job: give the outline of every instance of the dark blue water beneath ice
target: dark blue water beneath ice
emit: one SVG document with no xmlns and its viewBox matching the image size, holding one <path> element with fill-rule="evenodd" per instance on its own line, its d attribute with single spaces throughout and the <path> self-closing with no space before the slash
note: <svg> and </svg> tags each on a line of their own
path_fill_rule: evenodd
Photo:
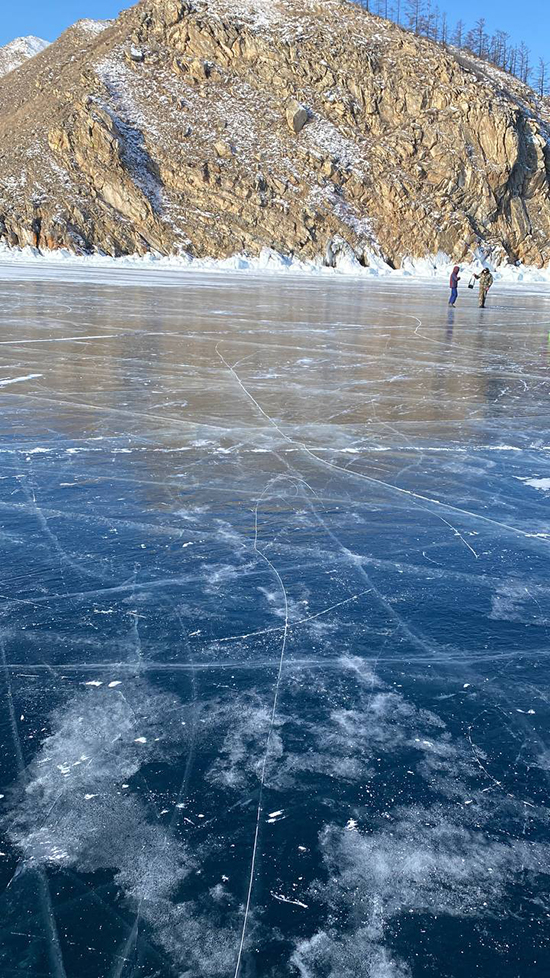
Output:
<svg viewBox="0 0 550 978">
<path fill-rule="evenodd" d="M 0 975 L 45 978 L 489 978 L 548 974 L 550 963 L 549 695 L 550 293 L 495 288 L 483 313 L 465 292 L 453 315 L 446 310 L 447 291 L 413 284 L 217 275 L 143 280 L 138 273 L 51 276 L 2 270 L 0 285 L 0 665 L 2 708 L 0 715 Z"/>
</svg>

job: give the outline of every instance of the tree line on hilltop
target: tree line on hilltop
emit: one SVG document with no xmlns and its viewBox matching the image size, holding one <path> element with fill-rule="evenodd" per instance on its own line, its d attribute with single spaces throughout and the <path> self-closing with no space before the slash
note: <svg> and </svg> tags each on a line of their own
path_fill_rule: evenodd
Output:
<svg viewBox="0 0 550 978">
<path fill-rule="evenodd" d="M 524 83 L 532 85 L 541 98 L 550 93 L 550 67 L 541 57 L 534 65 L 530 50 L 524 42 L 514 43 L 507 31 L 499 30 L 489 33 L 485 19 L 481 16 L 470 29 L 462 19 L 453 24 L 449 20 L 447 13 L 431 0 L 355 0 L 367 11 L 394 22 L 418 35 L 423 36 L 443 45 L 450 45 L 468 52 L 515 76 Z"/>
</svg>

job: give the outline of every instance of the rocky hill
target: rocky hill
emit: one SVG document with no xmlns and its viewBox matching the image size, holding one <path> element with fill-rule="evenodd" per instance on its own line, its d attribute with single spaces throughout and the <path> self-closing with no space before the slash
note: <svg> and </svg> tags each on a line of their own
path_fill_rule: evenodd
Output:
<svg viewBox="0 0 550 978">
<path fill-rule="evenodd" d="M 406 255 L 421 256 L 441 250 L 460 260 L 482 245 L 493 257 L 543 265 L 550 263 L 550 112 L 525 85 L 479 61 L 412 35 L 344 0 L 144 0 L 111 23 L 80 21 L 51 46 L 0 80 L 0 236 L 12 246 L 68 247 L 77 251 L 100 249 L 109 254 L 182 251 L 219 257 L 243 251 L 256 254 L 265 246 L 308 259 L 349 247 L 364 264 L 374 252 L 396 266 Z"/>
<path fill-rule="evenodd" d="M 0 48 L 0 78 L 9 72 L 17 68 L 26 61 L 47 48 L 50 42 L 31 36 L 17 38 Z"/>
</svg>

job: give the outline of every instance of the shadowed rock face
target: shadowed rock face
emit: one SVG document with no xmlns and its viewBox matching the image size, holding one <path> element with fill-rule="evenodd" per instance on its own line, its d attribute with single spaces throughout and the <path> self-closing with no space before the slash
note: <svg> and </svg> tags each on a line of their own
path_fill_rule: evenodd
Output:
<svg viewBox="0 0 550 978">
<path fill-rule="evenodd" d="M 396 265 L 407 255 L 418 256 L 443 250 L 461 260 L 482 244 L 493 256 L 542 265 L 550 261 L 550 201 L 549 108 L 517 80 L 477 60 L 413 36 L 343 0 L 244 0 L 236 6 L 229 0 L 145 0 L 110 23 L 80 21 L 48 49 L 0 80 L 0 237 L 13 246 L 29 244 L 80 251 L 100 249 L 110 254 L 187 251 L 199 256 L 223 257 L 242 250 L 257 254 L 265 246 L 305 258 L 351 250 L 365 264 L 374 250 Z"/>
</svg>

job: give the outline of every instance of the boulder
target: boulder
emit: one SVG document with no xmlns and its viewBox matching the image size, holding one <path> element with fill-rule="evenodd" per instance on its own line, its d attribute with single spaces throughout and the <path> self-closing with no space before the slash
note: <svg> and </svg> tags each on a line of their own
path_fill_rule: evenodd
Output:
<svg viewBox="0 0 550 978">
<path fill-rule="evenodd" d="M 296 135 L 300 133 L 306 124 L 309 118 L 308 111 L 304 105 L 300 104 L 297 100 L 293 99 L 289 103 L 286 110 L 286 120 L 291 131 Z"/>
<path fill-rule="evenodd" d="M 214 148 L 216 152 L 219 157 L 227 159 L 233 156 L 235 151 L 233 145 L 223 140 L 219 140 L 214 144 Z"/>
</svg>

